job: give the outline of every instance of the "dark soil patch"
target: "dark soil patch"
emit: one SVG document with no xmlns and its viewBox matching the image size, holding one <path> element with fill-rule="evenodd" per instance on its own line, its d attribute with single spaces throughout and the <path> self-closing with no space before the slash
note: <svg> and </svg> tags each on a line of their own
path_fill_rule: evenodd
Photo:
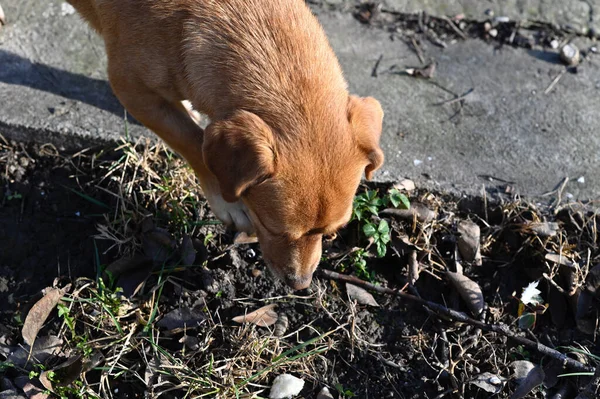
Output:
<svg viewBox="0 0 600 399">
<path fill-rule="evenodd" d="M 233 235 L 213 222 L 203 201 L 177 189 L 178 175 L 161 168 L 180 164 L 161 151 L 147 151 L 144 156 L 132 155 L 128 146 L 88 150 L 85 155 L 61 154 L 51 147 L 7 143 L 0 151 L 0 168 L 4 170 L 0 190 L 0 349 L 0 362 L 22 342 L 20 330 L 28 310 L 46 286 L 74 283 L 68 296 L 78 305 L 71 308 L 78 339 L 70 335 L 61 317 L 53 313 L 39 336 L 58 335 L 64 338 L 63 359 L 73 353 L 102 354 L 106 361 L 86 374 L 86 381 L 94 392 L 101 392 L 100 376 L 110 370 L 107 386 L 114 397 L 141 397 L 172 389 L 161 397 L 181 397 L 187 393 L 221 392 L 214 397 L 231 397 L 231 385 L 253 378 L 244 388 L 253 393 L 268 387 L 275 376 L 286 371 L 306 380 L 301 397 L 313 398 L 323 386 L 337 386 L 359 398 L 490 397 L 489 393 L 469 383 L 486 371 L 508 381 L 497 397 L 509 397 L 517 385 L 511 378 L 510 362 L 525 359 L 546 369 L 545 387 L 533 390 L 528 397 L 543 397 L 563 389 L 573 394 L 588 383 L 587 377 L 558 379 L 547 377 L 564 372 L 553 360 L 494 333 L 482 333 L 474 327 L 443 320 L 421 306 L 395 297 L 374 294 L 380 307 L 362 306 L 348 300 L 344 284 L 317 277 L 309 291 L 294 294 L 266 270 L 257 244 L 232 246 Z M 481 227 L 482 266 L 462 262 L 464 274 L 480 285 L 487 307 L 481 319 L 489 323 L 505 323 L 517 334 L 554 348 L 579 346 L 598 356 L 598 298 L 592 294 L 590 305 L 577 316 L 577 293 L 590 287 L 584 274 L 600 261 L 597 212 L 578 204 L 553 209 L 504 198 L 491 205 L 480 200 L 419 191 L 410 194 L 411 203 L 419 202 L 438 212 L 435 221 L 429 224 L 389 219 L 394 238 L 385 258 L 376 258 L 372 249 L 367 252 L 366 262 L 376 284 L 397 289 L 405 288 L 409 253 L 416 250 L 422 271 L 414 286 L 407 288 L 425 299 L 469 314 L 469 308 L 445 278 L 443 270 L 456 268 L 456 222 L 471 219 Z M 328 240 L 321 267 L 364 276 L 351 261 L 352 248 L 367 245 L 355 220 L 333 240 Z M 549 310 L 537 316 L 536 325 L 522 331 L 517 325 L 521 290 L 536 279 Z M 270 329 L 232 323 L 231 319 L 267 304 L 278 303 L 277 313 L 287 316 L 287 327 L 280 338 Z M 161 327 L 168 314 L 177 309 L 199 313 L 197 324 L 183 328 Z M 96 307 L 94 300 L 121 285 L 125 292 L 104 300 L 104 304 L 120 304 L 112 313 L 124 331 L 118 332 L 111 318 L 98 316 L 108 309 Z M 150 234 L 155 231 L 172 254 L 160 262 L 149 258 Z M 136 266 L 105 279 L 106 290 L 96 281 L 105 268 L 117 260 Z M 558 221 L 559 233 L 545 238 L 527 228 L 532 223 Z M 544 257 L 551 252 L 563 254 L 578 271 L 568 274 Z M 190 238 L 196 251 L 193 266 L 182 263 L 184 241 Z M 5 367 L 0 370 L 11 382 L 27 373 L 22 368 Z M 103 346 L 101 338 L 119 336 L 118 344 Z M 592 366 L 593 361 L 572 351 L 570 355 Z M 291 349 L 286 362 L 277 363 L 278 356 Z M 60 363 L 60 355 L 47 361 L 48 368 Z M 543 273 L 550 274 L 553 285 L 543 278 Z M 125 206 L 123 198 L 137 206 Z M 200 377 L 211 380 L 202 386 Z"/>
</svg>

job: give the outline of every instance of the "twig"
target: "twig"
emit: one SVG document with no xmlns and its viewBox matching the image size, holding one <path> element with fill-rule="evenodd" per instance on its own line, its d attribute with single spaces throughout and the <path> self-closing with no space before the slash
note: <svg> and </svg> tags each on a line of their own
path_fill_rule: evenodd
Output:
<svg viewBox="0 0 600 399">
<path fill-rule="evenodd" d="M 425 64 L 425 59 L 422 51 L 419 45 L 413 36 L 412 38 L 411 36 L 411 42 L 419 59 L 421 63 L 421 64 Z"/>
<path fill-rule="evenodd" d="M 544 92 L 544 94 L 549 94 L 559 81 L 562 77 L 567 71 L 567 69 L 563 69 L 552 81 L 549 86 L 548 86 Z"/>
<path fill-rule="evenodd" d="M 464 94 L 453 99 L 448 100 L 438 103 L 434 104 L 435 106 L 450 105 L 459 102 L 463 101 L 466 97 L 474 91 L 474 88 L 469 88 L 471 89 L 467 90 Z"/>
<path fill-rule="evenodd" d="M 451 19 L 446 16 L 445 16 L 441 18 L 444 20 L 445 20 L 454 31 L 457 35 L 458 35 L 464 40 L 468 39 L 467 38 L 467 37 L 463 31 L 458 27 L 457 27 Z"/>
<path fill-rule="evenodd" d="M 373 68 L 371 75 L 371 77 L 378 77 L 378 69 L 381 62 L 383 58 L 383 54 L 381 54 L 377 60 Z"/>
<path fill-rule="evenodd" d="M 556 350 L 534 341 L 515 335 L 506 325 L 500 324 L 490 324 L 468 317 L 465 313 L 453 310 L 437 303 L 428 301 L 410 294 L 397 290 L 372 284 L 353 276 L 340 274 L 326 269 L 320 269 L 319 274 L 326 278 L 350 283 L 382 294 L 393 295 L 418 303 L 437 313 L 438 316 L 443 316 L 453 320 L 475 326 L 485 331 L 498 333 L 507 337 L 518 343 L 534 350 L 545 356 L 549 356 L 563 364 L 563 366 L 574 370 L 587 372 L 594 371 L 594 368 L 583 364 L 575 360 Z"/>
</svg>

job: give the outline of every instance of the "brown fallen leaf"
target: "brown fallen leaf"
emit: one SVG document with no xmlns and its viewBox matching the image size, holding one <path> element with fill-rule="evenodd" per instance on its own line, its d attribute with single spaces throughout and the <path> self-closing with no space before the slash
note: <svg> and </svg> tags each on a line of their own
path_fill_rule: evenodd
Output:
<svg viewBox="0 0 600 399">
<path fill-rule="evenodd" d="M 539 366 L 522 365 L 515 366 L 513 361 L 513 367 L 515 367 L 515 378 L 519 384 L 512 395 L 510 399 L 519 399 L 524 397 L 528 394 L 535 388 L 543 383 L 545 375 L 543 369 Z M 526 361 L 518 361 L 521 362 L 531 363 Z M 517 371 L 517 366 L 521 370 Z M 518 371 L 519 375 L 517 375 Z"/>
<path fill-rule="evenodd" d="M 245 232 L 239 232 L 235 235 L 234 240 L 234 244 L 238 245 L 259 243 L 258 242 L 258 237 L 255 235 L 250 235 Z"/>
<path fill-rule="evenodd" d="M 382 210 L 380 213 L 381 216 L 390 216 L 399 219 L 401 219 L 412 222 L 416 216 L 417 221 L 422 223 L 426 223 L 430 222 L 435 219 L 436 213 L 428 208 L 424 205 L 415 201 L 414 203 L 411 203 L 411 209 L 402 209 L 390 208 Z"/>
<path fill-rule="evenodd" d="M 189 235 L 185 234 L 183 237 L 181 245 L 179 249 L 181 260 L 181 265 L 186 266 L 190 266 L 194 264 L 196 257 L 197 253 L 194 247 L 194 243 Z"/>
<path fill-rule="evenodd" d="M 265 327 L 270 326 L 276 323 L 278 319 L 278 313 L 273 310 L 277 307 L 277 304 L 269 304 L 247 314 L 234 317 L 232 320 L 237 323 L 243 324 L 244 323 L 250 323 L 254 324 L 258 326 Z"/>
<path fill-rule="evenodd" d="M 532 222 L 525 225 L 525 229 L 528 230 L 541 237 L 547 238 L 552 237 L 556 235 L 560 229 L 559 224 L 555 222 Z"/>
<path fill-rule="evenodd" d="M 281 337 L 284 336 L 286 331 L 287 331 L 289 322 L 287 315 L 283 314 L 280 314 L 277 321 L 275 324 L 274 329 L 273 335 L 277 337 Z"/>
<path fill-rule="evenodd" d="M 371 293 L 362 288 L 346 282 L 346 288 L 348 296 L 352 300 L 356 300 L 358 304 L 373 306 L 377 307 L 379 306 Z"/>
<path fill-rule="evenodd" d="M 142 241 L 142 246 L 144 254 L 155 262 L 155 264 L 161 265 L 165 263 L 170 259 L 174 252 L 176 247 L 176 243 L 171 235 L 167 230 L 160 228 L 153 228 L 153 229 L 143 234 Z"/>
<path fill-rule="evenodd" d="M 53 309 L 56 307 L 61 298 L 70 287 L 70 284 L 63 289 L 51 288 L 47 288 L 45 296 L 35 303 L 28 313 L 22 328 L 22 336 L 26 344 L 32 346 L 40 330 Z"/>
<path fill-rule="evenodd" d="M 79 378 L 83 370 L 83 363 L 81 355 L 77 355 L 72 357 L 50 370 L 46 370 L 41 373 L 39 379 L 43 386 L 48 390 L 56 394 L 56 387 L 66 387 Z M 51 379 L 49 373 L 53 373 L 53 377 Z"/>
<path fill-rule="evenodd" d="M 565 255 L 554 253 L 549 253 L 545 255 L 545 259 L 551 262 L 565 266 L 570 267 L 574 267 L 575 263 Z"/>
<path fill-rule="evenodd" d="M 6 361 L 13 364 L 18 367 L 24 368 L 29 371 L 33 369 L 33 364 L 43 364 L 50 358 L 60 353 L 63 345 L 63 340 L 55 336 L 54 335 L 37 337 L 32 348 L 28 345 L 17 347 L 8 357 Z"/>
<path fill-rule="evenodd" d="M 409 283 L 413 286 L 418 279 L 419 277 L 419 263 L 417 259 L 417 252 L 413 249 L 409 254 L 408 267 L 408 271 Z"/>
<path fill-rule="evenodd" d="M 414 191 L 416 187 L 415 182 L 409 179 L 403 179 L 398 183 L 394 184 L 393 187 L 399 190 L 404 190 L 408 192 Z"/>
<path fill-rule="evenodd" d="M 505 384 L 505 380 L 501 377 L 495 374 L 489 372 L 485 372 L 473 378 L 470 383 L 488 392 L 493 394 L 497 394 L 501 392 Z"/>
<path fill-rule="evenodd" d="M 113 279 L 117 279 L 121 275 L 128 272 L 136 269 L 146 267 L 150 272 L 151 268 L 151 259 L 141 254 L 137 254 L 131 257 L 125 257 L 118 259 L 110 264 L 105 269 L 105 281 L 110 281 L 109 278 Z"/>
<path fill-rule="evenodd" d="M 404 70 L 407 75 L 419 78 L 430 79 L 434 77 L 436 66 L 433 62 L 421 68 L 408 68 Z"/>
<path fill-rule="evenodd" d="M 166 314 L 157 322 L 157 326 L 169 330 L 188 328 L 194 328 L 200 326 L 206 319 L 206 317 L 200 309 L 186 307 L 182 307 L 173 310 Z"/>
<path fill-rule="evenodd" d="M 463 300 L 464 300 L 472 313 L 477 317 L 483 311 L 485 304 L 481 289 L 477 283 L 462 274 L 447 271 L 446 274 L 449 280 L 458 292 Z"/>
<path fill-rule="evenodd" d="M 468 262 L 472 262 L 478 266 L 482 266 L 482 261 L 480 249 L 480 229 L 478 225 L 470 221 L 460 221 L 457 226 L 457 230 L 460 235 L 458 238 L 457 243 L 458 249 L 463 259 Z"/>
<path fill-rule="evenodd" d="M 30 380 L 28 376 L 20 376 L 15 379 L 15 385 L 21 389 L 25 394 L 28 399 L 46 399 L 50 397 L 50 394 L 45 391 L 42 386 L 37 386 L 40 385 L 38 381 Z"/>
</svg>

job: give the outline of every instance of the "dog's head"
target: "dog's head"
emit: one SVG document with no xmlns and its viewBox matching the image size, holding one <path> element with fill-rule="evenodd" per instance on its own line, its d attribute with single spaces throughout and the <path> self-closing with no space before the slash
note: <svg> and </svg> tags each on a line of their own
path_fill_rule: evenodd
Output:
<svg viewBox="0 0 600 399">
<path fill-rule="evenodd" d="M 227 119 L 214 122 L 206 129 L 203 148 L 205 163 L 218 180 L 223 198 L 230 203 L 242 199 L 249 210 L 265 260 L 272 271 L 294 289 L 307 288 L 321 257 L 322 236 L 333 233 L 350 220 L 354 195 L 363 173 L 370 179 L 374 171 L 382 165 L 384 156 L 379 146 L 383 114 L 380 104 L 375 99 L 350 96 L 342 115 L 330 116 L 329 124 L 319 120 L 310 127 L 311 132 L 301 132 L 292 139 L 283 139 L 262 119 L 252 112 L 238 111 Z"/>
</svg>

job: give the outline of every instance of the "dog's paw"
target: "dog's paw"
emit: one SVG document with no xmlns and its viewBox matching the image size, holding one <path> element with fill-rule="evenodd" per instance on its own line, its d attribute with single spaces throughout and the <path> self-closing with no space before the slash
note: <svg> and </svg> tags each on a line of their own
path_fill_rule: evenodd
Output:
<svg viewBox="0 0 600 399">
<path fill-rule="evenodd" d="M 254 229 L 247 209 L 244 203 L 240 201 L 233 203 L 226 202 L 221 196 L 212 196 L 207 198 L 213 212 L 217 218 L 227 225 L 232 227 L 239 231 L 243 231 L 249 233 L 253 233 Z"/>
</svg>

